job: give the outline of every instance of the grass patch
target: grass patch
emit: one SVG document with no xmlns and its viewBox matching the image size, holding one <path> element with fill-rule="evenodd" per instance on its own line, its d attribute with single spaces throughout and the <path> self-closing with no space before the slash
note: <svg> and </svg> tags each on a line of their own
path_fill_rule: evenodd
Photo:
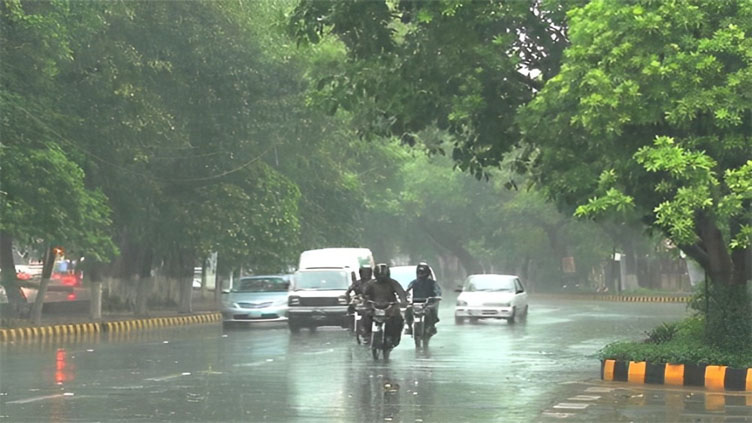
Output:
<svg viewBox="0 0 752 423">
<path fill-rule="evenodd" d="M 612 359 L 624 361 L 646 361 L 657 364 L 665 363 L 680 364 L 695 364 L 724 365 L 736 368 L 752 368 L 752 351 L 730 352 L 707 344 L 704 340 L 704 321 L 701 317 L 695 316 L 677 323 L 665 324 L 651 331 L 646 332 L 647 339 L 642 342 L 618 342 L 607 345 L 598 353 L 599 359 Z"/>
</svg>

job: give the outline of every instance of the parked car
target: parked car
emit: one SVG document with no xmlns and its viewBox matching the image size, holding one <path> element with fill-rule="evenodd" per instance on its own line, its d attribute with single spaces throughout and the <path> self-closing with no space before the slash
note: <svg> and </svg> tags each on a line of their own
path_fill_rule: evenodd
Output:
<svg viewBox="0 0 752 423">
<path fill-rule="evenodd" d="M 290 275 L 261 275 L 243 277 L 236 281 L 232 289 L 222 293 L 222 313 L 224 322 L 234 322 L 285 321 L 287 317 L 287 300 L 290 281 Z"/>
<path fill-rule="evenodd" d="M 455 320 L 456 324 L 462 324 L 467 317 L 473 320 L 490 318 L 497 319 L 505 319 L 511 324 L 520 319 L 526 319 L 528 312 L 528 301 L 527 294 L 522 283 L 518 277 L 514 275 L 486 274 L 477 274 L 468 276 L 457 299 L 455 314 Z"/>
</svg>

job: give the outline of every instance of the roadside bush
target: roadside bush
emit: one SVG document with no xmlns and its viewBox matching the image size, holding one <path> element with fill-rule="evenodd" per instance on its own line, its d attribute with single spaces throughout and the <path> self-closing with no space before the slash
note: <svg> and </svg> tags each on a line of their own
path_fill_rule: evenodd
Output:
<svg viewBox="0 0 752 423">
<path fill-rule="evenodd" d="M 674 336 L 677 332 L 679 327 L 679 323 L 664 323 L 659 326 L 649 331 L 644 332 L 648 338 L 644 341 L 647 343 L 657 344 L 661 344 L 672 340 Z"/>
<path fill-rule="evenodd" d="M 704 318 L 698 315 L 673 324 L 665 324 L 655 330 L 648 332 L 663 340 L 668 333 L 672 334 L 670 339 L 663 342 L 618 342 L 607 345 L 598 353 L 599 359 L 613 359 L 627 361 L 647 361 L 658 364 L 662 363 L 683 364 L 704 364 L 725 365 L 737 368 L 743 368 L 752 367 L 752 350 L 733 351 L 706 343 Z M 664 329 L 669 327 L 674 329 Z"/>
</svg>

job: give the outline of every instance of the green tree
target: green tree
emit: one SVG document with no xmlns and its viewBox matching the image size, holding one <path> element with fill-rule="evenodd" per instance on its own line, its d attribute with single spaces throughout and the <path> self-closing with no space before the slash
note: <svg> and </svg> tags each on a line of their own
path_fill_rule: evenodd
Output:
<svg viewBox="0 0 752 423">
<path fill-rule="evenodd" d="M 106 259 L 116 253 L 109 234 L 110 212 L 106 198 L 101 191 L 85 186 L 85 174 L 71 156 L 69 139 L 56 129 L 71 117 L 64 103 L 60 101 L 61 91 L 56 82 L 62 69 L 71 62 L 71 45 L 77 37 L 86 37 L 92 29 L 83 23 L 91 23 L 91 10 L 86 7 L 74 11 L 67 2 L 22 3 L 18 1 L 5 1 L 0 4 L 0 107 L 2 111 L 0 157 L 2 168 L 0 176 L 0 229 L 3 284 L 12 302 L 18 304 L 22 299 L 15 295 L 17 291 L 12 253 L 14 240 L 22 245 L 41 243 L 47 250 L 54 245 L 63 244 L 92 258 Z M 38 321 L 52 263 L 52 256 L 48 253 L 46 257 L 44 277 L 37 296 L 34 317 Z M 71 20 L 79 25 L 59 25 L 63 20 Z"/>
<path fill-rule="evenodd" d="M 528 141 L 541 148 L 535 153 L 538 180 L 571 203 L 583 204 L 576 210 L 578 215 L 593 216 L 606 212 L 632 210 L 648 225 L 661 232 L 705 268 L 720 297 L 707 322 L 710 341 L 733 348 L 749 348 L 752 343 L 752 326 L 749 322 L 750 305 L 745 286 L 750 265 L 750 235 L 752 231 L 752 101 L 747 94 L 752 86 L 752 4 L 745 1 L 722 1 L 687 0 L 675 2 L 636 2 L 594 1 L 569 13 L 571 42 L 558 75 L 550 79 L 537 97 L 520 114 Z"/>
<path fill-rule="evenodd" d="M 338 54 L 324 58 L 311 72 L 314 80 L 311 101 L 330 113 L 343 108 L 353 113 L 352 120 L 362 134 L 395 135 L 411 145 L 419 132 L 435 126 L 453 135 L 452 157 L 461 167 L 479 175 L 488 167 L 497 165 L 519 142 L 519 134 L 515 119 L 518 107 L 527 103 L 546 80 L 558 72 L 561 54 L 567 44 L 565 12 L 570 5 L 583 2 L 562 0 L 534 2 L 514 1 L 463 2 L 454 0 L 424 1 L 335 1 L 301 0 L 289 17 L 289 29 L 300 41 L 329 45 L 339 40 L 347 53 L 347 60 L 341 60 Z M 427 145 L 430 151 L 440 151 L 440 145 Z"/>
</svg>

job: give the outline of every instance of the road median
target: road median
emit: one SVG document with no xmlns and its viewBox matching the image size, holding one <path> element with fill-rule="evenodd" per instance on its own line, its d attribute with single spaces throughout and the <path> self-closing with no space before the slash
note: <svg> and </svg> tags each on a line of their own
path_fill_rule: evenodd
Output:
<svg viewBox="0 0 752 423">
<path fill-rule="evenodd" d="M 582 300 L 595 301 L 618 302 L 630 302 L 653 303 L 688 303 L 692 297 L 688 295 L 676 295 L 656 296 L 634 295 L 617 295 L 595 294 L 553 293 L 541 293 L 539 294 L 532 294 L 530 298 L 539 299 L 561 299 Z"/>
<path fill-rule="evenodd" d="M 86 335 L 104 333 L 116 333 L 140 331 L 179 326 L 205 324 L 214 324 L 221 323 L 222 319 L 221 314 L 217 312 L 208 312 L 188 315 L 181 315 L 136 319 L 129 319 L 107 320 L 100 322 L 88 322 L 44 325 L 38 326 L 25 326 L 10 328 L 0 328 L 0 342 L 27 341 L 75 335 Z"/>
<path fill-rule="evenodd" d="M 642 361 L 626 361 L 606 359 L 601 361 L 601 379 L 605 381 L 625 382 L 639 384 L 650 384 L 703 387 L 711 390 L 746 391 L 752 392 L 752 368 L 735 368 L 717 365 L 653 363 Z"/>
</svg>

